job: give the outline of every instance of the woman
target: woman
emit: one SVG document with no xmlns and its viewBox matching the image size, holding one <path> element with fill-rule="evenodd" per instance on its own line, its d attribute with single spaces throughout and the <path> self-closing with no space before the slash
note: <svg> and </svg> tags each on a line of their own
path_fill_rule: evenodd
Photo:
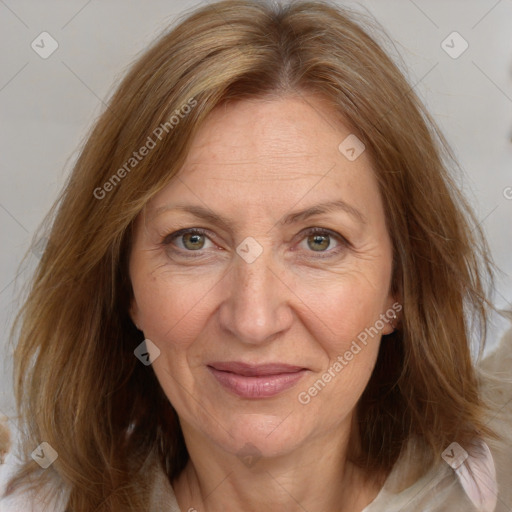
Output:
<svg viewBox="0 0 512 512">
<path fill-rule="evenodd" d="M 427 113 L 392 61 L 347 12 L 324 3 L 299 2 L 283 7 L 238 0 L 203 6 L 157 41 L 133 66 L 90 135 L 56 209 L 47 246 L 20 317 L 16 356 L 17 396 L 24 431 L 19 471 L 7 486 L 4 503 L 71 511 L 307 510 L 311 511 L 458 510 L 510 510 L 510 439 L 505 433 L 511 384 L 493 377 L 511 346 L 477 366 L 472 361 L 469 339 L 475 327 L 481 329 L 480 357 L 489 307 L 483 286 L 491 267 L 482 233 L 448 173 L 449 152 Z"/>
</svg>

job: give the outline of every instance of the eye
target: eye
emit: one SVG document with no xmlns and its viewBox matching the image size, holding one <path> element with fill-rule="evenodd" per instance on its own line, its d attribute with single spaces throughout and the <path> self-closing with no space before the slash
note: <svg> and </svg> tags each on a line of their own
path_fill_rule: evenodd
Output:
<svg viewBox="0 0 512 512">
<path fill-rule="evenodd" d="M 187 228 L 175 232 L 168 235 L 163 238 L 162 243 L 163 247 L 169 247 L 173 252 L 186 257 L 199 257 L 203 255 L 203 250 L 211 249 L 214 245 L 208 235 L 208 231 L 201 228 Z M 315 227 L 307 229 L 304 233 L 299 246 L 309 253 L 316 253 L 316 257 L 323 258 L 331 257 L 337 255 L 351 245 L 343 236 L 338 233 L 323 228 Z"/>
<path fill-rule="evenodd" d="M 338 254 L 350 245 L 348 241 L 344 237 L 339 234 L 323 228 L 314 227 L 307 230 L 305 234 L 306 235 L 302 243 L 306 242 L 307 252 L 312 252 L 319 253 L 319 257 L 327 257 Z M 324 253 L 327 253 L 326 256 L 320 255 Z"/>
<path fill-rule="evenodd" d="M 174 245 L 178 248 L 178 252 L 194 252 L 209 248 L 207 244 L 208 240 L 211 243 L 206 231 L 200 228 L 189 228 L 180 230 L 165 237 L 162 242 L 162 245 L 167 246 Z"/>
</svg>

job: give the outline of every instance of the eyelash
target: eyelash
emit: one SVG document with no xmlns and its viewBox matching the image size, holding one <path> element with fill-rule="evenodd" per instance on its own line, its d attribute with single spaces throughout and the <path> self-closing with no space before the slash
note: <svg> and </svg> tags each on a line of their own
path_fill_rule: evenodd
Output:
<svg viewBox="0 0 512 512">
<path fill-rule="evenodd" d="M 330 258 L 337 255 L 347 248 L 352 247 L 349 241 L 344 237 L 338 233 L 324 228 L 313 227 L 304 229 L 304 235 L 301 240 L 301 241 L 312 235 L 325 235 L 335 239 L 339 242 L 339 246 L 335 249 L 324 251 L 319 251 L 316 253 L 318 258 L 323 259 Z M 205 229 L 201 228 L 185 228 L 165 236 L 162 240 L 161 245 L 167 248 L 171 245 L 173 241 L 186 234 L 199 235 L 203 235 L 207 237 L 212 241 L 208 235 L 209 232 Z M 187 258 L 199 258 L 205 256 L 202 254 L 192 254 L 195 253 L 200 253 L 202 249 L 195 251 L 179 249 L 173 251 Z M 310 252 L 315 253 L 315 251 L 311 251 Z"/>
</svg>

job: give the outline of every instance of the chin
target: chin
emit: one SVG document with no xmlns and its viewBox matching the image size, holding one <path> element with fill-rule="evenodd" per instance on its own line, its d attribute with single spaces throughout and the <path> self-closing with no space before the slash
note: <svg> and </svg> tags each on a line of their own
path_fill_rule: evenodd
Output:
<svg viewBox="0 0 512 512">
<path fill-rule="evenodd" d="M 216 440 L 225 450 L 242 457 L 246 452 L 251 455 L 268 458 L 283 455 L 292 451 L 298 446 L 305 437 L 304 433 L 297 429 L 297 421 L 288 423 L 286 417 L 273 415 L 253 413 L 245 413 L 230 420 L 227 431 L 218 432 L 221 438 Z"/>
</svg>

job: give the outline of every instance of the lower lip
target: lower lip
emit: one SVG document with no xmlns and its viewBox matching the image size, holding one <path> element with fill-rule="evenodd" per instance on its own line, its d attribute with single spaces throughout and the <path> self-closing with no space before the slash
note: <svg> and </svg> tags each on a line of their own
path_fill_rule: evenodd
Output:
<svg viewBox="0 0 512 512">
<path fill-rule="evenodd" d="M 284 373 L 273 375 L 251 376 L 244 376 L 237 374 L 218 370 L 211 367 L 207 367 L 220 384 L 233 393 L 243 398 L 265 398 L 274 396 L 294 386 L 303 376 L 307 370 L 302 370 L 290 373 Z"/>
</svg>

